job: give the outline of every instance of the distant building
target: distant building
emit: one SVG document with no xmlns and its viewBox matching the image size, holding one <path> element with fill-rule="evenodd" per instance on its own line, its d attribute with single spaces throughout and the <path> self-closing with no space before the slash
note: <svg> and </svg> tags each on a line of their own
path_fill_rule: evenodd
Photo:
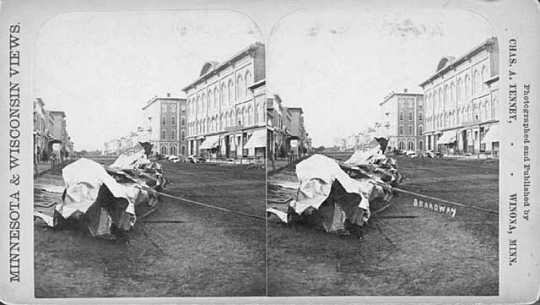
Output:
<svg viewBox="0 0 540 305">
<path fill-rule="evenodd" d="M 287 107 L 283 106 L 281 99 L 277 94 L 267 96 L 267 145 L 269 154 L 275 158 L 285 158 L 289 150 L 288 142 L 291 135 L 288 130 L 288 126 L 291 126 L 291 121 L 292 117 Z"/>
<path fill-rule="evenodd" d="M 289 124 L 288 129 L 290 136 L 290 143 L 297 143 L 299 155 L 302 155 L 307 151 L 305 143 L 306 138 L 306 134 L 304 122 L 303 109 L 300 107 L 286 107 L 291 116 L 290 125 Z M 296 145 L 292 145 L 293 147 Z"/>
<path fill-rule="evenodd" d="M 52 126 L 52 119 L 50 115 L 46 110 L 44 106 L 45 105 L 41 98 L 36 98 L 33 102 L 33 134 L 34 156 L 37 162 L 46 161 L 50 152 L 48 143 L 52 138 L 49 130 L 49 126 Z"/>
<path fill-rule="evenodd" d="M 389 139 L 387 149 L 390 150 L 394 149 L 414 151 L 421 151 L 425 150 L 425 144 L 423 134 L 425 126 L 424 109 L 424 101 L 423 94 L 415 93 L 409 93 L 406 89 L 402 92 L 398 93 L 393 92 L 384 98 L 380 105 L 383 116 L 382 122 L 377 125 L 376 132 L 385 134 Z"/>
<path fill-rule="evenodd" d="M 266 148 L 265 105 L 264 89 L 265 69 L 265 49 L 263 43 L 255 43 L 221 63 L 211 62 L 204 64 L 197 79 L 183 89 L 187 96 L 187 110 L 188 126 L 187 130 L 188 154 L 193 155 L 204 155 L 214 158 L 264 157 Z"/>
<path fill-rule="evenodd" d="M 434 73 L 421 83 L 426 99 L 426 123 L 425 134 L 427 145 L 427 149 L 448 154 L 477 154 L 484 153 L 498 155 L 500 132 L 498 128 L 499 118 L 498 84 L 499 76 L 499 51 L 497 39 L 494 37 L 487 40 L 459 58 L 445 57 L 440 60 Z"/>
<path fill-rule="evenodd" d="M 187 125 L 187 121 L 186 98 L 171 97 L 168 93 L 166 97 L 155 97 L 149 100 L 143 108 L 145 118 L 147 121 L 148 141 L 154 145 L 154 150 L 163 155 L 177 155 L 179 154 L 186 155 L 187 151 L 186 135 Z M 136 144 L 133 139 L 131 144 Z M 137 132 L 134 136 L 136 138 Z"/>
</svg>

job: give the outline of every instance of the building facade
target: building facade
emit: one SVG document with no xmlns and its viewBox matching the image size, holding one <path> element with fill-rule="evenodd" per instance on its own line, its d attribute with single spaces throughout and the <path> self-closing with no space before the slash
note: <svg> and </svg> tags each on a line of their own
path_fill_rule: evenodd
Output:
<svg viewBox="0 0 540 305">
<path fill-rule="evenodd" d="M 45 105 L 41 98 L 36 98 L 33 102 L 33 134 L 34 156 L 36 162 L 46 161 L 50 152 L 49 141 L 53 138 L 48 127 L 53 125 L 53 120 L 49 112 L 45 109 Z"/>
<path fill-rule="evenodd" d="M 291 124 L 292 117 L 287 107 L 284 106 L 279 95 L 275 94 L 268 96 L 266 105 L 267 109 L 267 140 L 268 154 L 274 158 L 286 158 L 289 150 L 289 140 L 291 135 L 288 129 Z"/>
<path fill-rule="evenodd" d="M 383 114 L 383 118 L 378 129 L 379 133 L 385 134 L 389 139 L 387 149 L 391 150 L 395 149 L 403 151 L 411 151 L 420 152 L 425 150 L 425 143 L 423 136 L 425 126 L 424 105 L 424 95 L 417 93 L 410 93 L 405 90 L 403 92 L 397 93 L 393 92 L 386 96 L 383 101 L 379 104 Z"/>
<path fill-rule="evenodd" d="M 189 155 L 204 155 L 211 158 L 227 158 L 264 157 L 266 151 L 265 77 L 265 49 L 263 43 L 254 43 L 222 63 L 210 62 L 204 64 L 198 78 L 183 89 L 187 96 L 187 138 Z"/>
<path fill-rule="evenodd" d="M 438 151 L 447 154 L 479 154 L 483 153 L 497 155 L 499 148 L 499 138 L 498 123 L 499 119 L 498 82 L 498 74 L 499 55 L 497 38 L 492 37 L 459 58 L 449 57 L 442 58 L 437 65 L 436 72 L 419 85 L 423 88 L 426 99 L 426 120 L 425 137 L 428 150 Z"/>
<path fill-rule="evenodd" d="M 149 100 L 143 108 L 142 108 L 146 122 L 146 126 L 137 130 L 139 131 L 133 135 L 138 138 L 146 131 L 145 141 L 147 141 L 154 145 L 152 149 L 162 155 L 187 155 L 187 149 L 186 135 L 187 129 L 187 113 L 186 98 L 171 97 L 168 93 L 166 97 L 155 97 Z M 122 147 L 122 141 L 120 141 L 120 147 Z M 131 143 L 134 145 L 137 143 Z"/>
</svg>

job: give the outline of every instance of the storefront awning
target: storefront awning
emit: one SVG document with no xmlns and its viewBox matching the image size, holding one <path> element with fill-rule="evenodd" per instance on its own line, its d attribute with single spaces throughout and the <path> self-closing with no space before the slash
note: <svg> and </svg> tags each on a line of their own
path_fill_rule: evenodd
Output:
<svg viewBox="0 0 540 305">
<path fill-rule="evenodd" d="M 496 125 L 491 125 L 488 130 L 483 139 L 483 142 L 486 143 L 499 142 L 500 136 L 499 124 L 494 124 Z"/>
<path fill-rule="evenodd" d="M 252 135 L 244 146 L 244 149 L 266 147 L 266 129 L 258 129 L 260 130 L 255 130 Z"/>
<path fill-rule="evenodd" d="M 219 136 L 215 135 L 214 136 L 210 136 L 206 137 L 206 138 L 200 146 L 199 149 L 212 149 L 218 146 L 219 144 Z"/>
<path fill-rule="evenodd" d="M 456 140 L 456 132 L 454 131 L 445 131 L 439 138 L 437 141 L 437 144 L 451 144 L 455 142 Z"/>
</svg>

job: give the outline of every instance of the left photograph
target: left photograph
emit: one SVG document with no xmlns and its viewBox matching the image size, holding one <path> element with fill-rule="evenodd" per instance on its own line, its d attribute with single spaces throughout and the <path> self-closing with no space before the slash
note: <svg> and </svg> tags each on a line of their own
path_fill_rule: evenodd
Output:
<svg viewBox="0 0 540 305">
<path fill-rule="evenodd" d="M 256 25 L 245 16 L 229 11 L 164 11 L 160 12 L 82 12 L 58 15 L 44 24 L 37 40 L 33 71 L 34 141 L 34 264 L 35 298 L 231 296 L 266 296 L 265 270 L 266 145 L 265 46 Z"/>
</svg>

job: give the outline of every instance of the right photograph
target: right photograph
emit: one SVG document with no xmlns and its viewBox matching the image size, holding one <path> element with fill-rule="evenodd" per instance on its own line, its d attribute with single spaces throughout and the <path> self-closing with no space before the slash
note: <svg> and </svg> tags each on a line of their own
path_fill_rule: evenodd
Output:
<svg viewBox="0 0 540 305">
<path fill-rule="evenodd" d="M 502 131 L 499 127 L 499 42 L 494 28 L 478 15 L 464 10 L 390 9 L 353 9 L 345 11 L 335 9 L 300 11 L 284 17 L 273 29 L 267 44 L 267 262 L 267 291 L 270 296 L 492 296 L 499 294 L 499 141 Z"/>
</svg>

